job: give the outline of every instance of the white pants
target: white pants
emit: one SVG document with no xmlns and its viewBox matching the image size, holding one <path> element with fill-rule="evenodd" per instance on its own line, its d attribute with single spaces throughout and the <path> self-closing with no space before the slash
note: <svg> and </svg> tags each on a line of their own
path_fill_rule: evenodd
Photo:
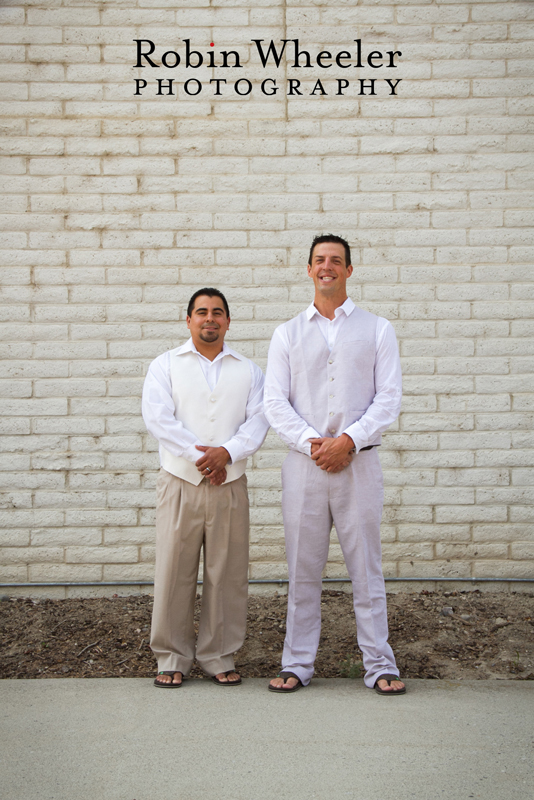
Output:
<svg viewBox="0 0 534 800">
<path fill-rule="evenodd" d="M 380 524 L 383 504 L 383 479 L 377 448 L 355 454 L 350 466 L 336 474 L 330 474 L 318 467 L 309 457 L 294 451 L 289 453 L 282 467 L 282 504 L 289 575 L 287 623 L 282 663 L 284 670 L 294 672 L 306 686 L 313 674 L 321 627 L 320 603 L 323 571 L 327 560 L 331 527 L 334 522 L 352 584 L 358 643 L 363 655 L 366 685 L 371 688 L 381 673 L 399 674 L 392 649 L 389 645 L 385 588 L 381 565 Z"/>
</svg>

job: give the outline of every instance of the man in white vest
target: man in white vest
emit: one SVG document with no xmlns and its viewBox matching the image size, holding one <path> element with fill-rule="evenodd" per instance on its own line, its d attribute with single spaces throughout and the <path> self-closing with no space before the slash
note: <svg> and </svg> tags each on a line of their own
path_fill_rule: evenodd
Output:
<svg viewBox="0 0 534 800">
<path fill-rule="evenodd" d="M 346 293 L 346 283 L 353 271 L 349 245 L 343 238 L 327 234 L 313 239 L 307 270 L 315 285 L 315 300 L 304 312 L 275 330 L 269 352 L 264 405 L 267 419 L 290 449 L 282 468 L 282 504 L 289 575 L 287 623 L 281 674 L 270 682 L 269 690 L 288 693 L 308 684 L 313 674 L 321 627 L 320 602 L 323 570 L 327 560 L 331 527 L 334 523 L 353 588 L 358 643 L 363 655 L 366 686 L 385 696 L 405 693 L 388 639 L 386 597 L 381 565 L 380 524 L 383 502 L 383 479 L 377 450 L 383 431 L 399 416 L 402 389 L 399 354 L 393 327 L 385 320 L 356 307 Z"/>
<path fill-rule="evenodd" d="M 262 445 L 269 427 L 262 410 L 264 376 L 259 367 L 223 342 L 231 321 L 226 297 L 216 289 L 204 288 L 192 295 L 187 312 L 187 325 L 192 336 L 184 345 L 159 356 L 150 365 L 143 389 L 143 416 L 149 432 L 159 441 L 160 469 L 157 484 L 156 525 L 156 565 L 151 640 L 151 647 L 158 660 L 157 688 L 179 688 L 196 658 L 201 668 L 217 685 L 236 686 L 242 681 L 235 669 L 234 654 L 242 645 L 245 636 L 248 575 L 249 508 L 245 470 L 248 457 Z M 203 552 L 203 593 L 198 635 L 195 649 L 194 607 L 201 548 Z"/>
</svg>

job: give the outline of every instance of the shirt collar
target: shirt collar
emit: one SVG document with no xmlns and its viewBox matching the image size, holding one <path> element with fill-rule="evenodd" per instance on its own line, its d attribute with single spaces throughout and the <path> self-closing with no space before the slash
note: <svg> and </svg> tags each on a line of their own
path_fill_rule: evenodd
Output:
<svg viewBox="0 0 534 800">
<path fill-rule="evenodd" d="M 188 338 L 190 339 L 176 351 L 177 355 L 181 355 L 188 352 L 192 352 L 201 358 L 205 358 L 197 349 L 194 344 L 192 338 Z M 214 363 L 226 356 L 231 356 L 238 359 L 241 359 L 240 355 L 233 350 L 224 341 L 222 350 L 211 363 Z"/>
<path fill-rule="evenodd" d="M 339 307 L 335 311 L 335 319 L 343 312 L 347 317 L 355 310 L 355 305 L 351 298 L 347 298 L 347 300 Z M 306 313 L 308 320 L 311 320 L 315 315 L 322 316 L 318 310 L 312 302 L 308 308 L 306 309 Z"/>
</svg>

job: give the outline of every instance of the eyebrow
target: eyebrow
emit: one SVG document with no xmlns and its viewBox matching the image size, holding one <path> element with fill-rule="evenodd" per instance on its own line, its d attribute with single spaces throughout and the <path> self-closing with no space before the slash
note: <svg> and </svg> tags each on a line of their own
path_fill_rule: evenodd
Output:
<svg viewBox="0 0 534 800">
<path fill-rule="evenodd" d="M 207 307 L 201 307 L 193 309 L 193 312 L 205 312 L 208 310 Z M 213 310 L 214 312 L 219 311 L 226 313 L 223 307 L 215 307 Z"/>
</svg>

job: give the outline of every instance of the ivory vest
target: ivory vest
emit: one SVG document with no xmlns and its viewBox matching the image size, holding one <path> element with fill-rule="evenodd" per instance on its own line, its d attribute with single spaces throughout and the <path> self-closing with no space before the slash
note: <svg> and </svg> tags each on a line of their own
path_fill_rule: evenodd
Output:
<svg viewBox="0 0 534 800">
<path fill-rule="evenodd" d="M 376 352 L 376 329 L 378 317 L 357 307 L 344 321 L 337 335 L 334 347 L 330 352 L 316 320 L 309 320 L 304 312 L 285 324 L 290 346 L 289 353 L 291 380 L 289 400 L 296 412 L 322 436 L 338 436 L 350 425 L 360 419 L 372 403 L 376 393 L 374 371 Z M 377 434 L 367 445 L 381 444 L 381 435 Z"/>
<path fill-rule="evenodd" d="M 213 391 L 211 391 L 195 353 L 191 351 L 180 354 L 173 350 L 170 356 L 170 371 L 173 399 L 175 407 L 175 417 L 206 446 L 220 446 L 232 438 L 246 418 L 246 407 L 251 384 L 250 367 L 246 358 L 229 355 L 223 358 L 219 379 Z M 176 457 L 161 446 L 161 465 L 167 472 L 198 486 L 203 478 L 194 463 L 182 457 Z M 226 466 L 228 483 L 239 478 L 246 470 L 247 458 Z M 202 451 L 198 451 L 198 458 L 202 456 Z"/>
</svg>

